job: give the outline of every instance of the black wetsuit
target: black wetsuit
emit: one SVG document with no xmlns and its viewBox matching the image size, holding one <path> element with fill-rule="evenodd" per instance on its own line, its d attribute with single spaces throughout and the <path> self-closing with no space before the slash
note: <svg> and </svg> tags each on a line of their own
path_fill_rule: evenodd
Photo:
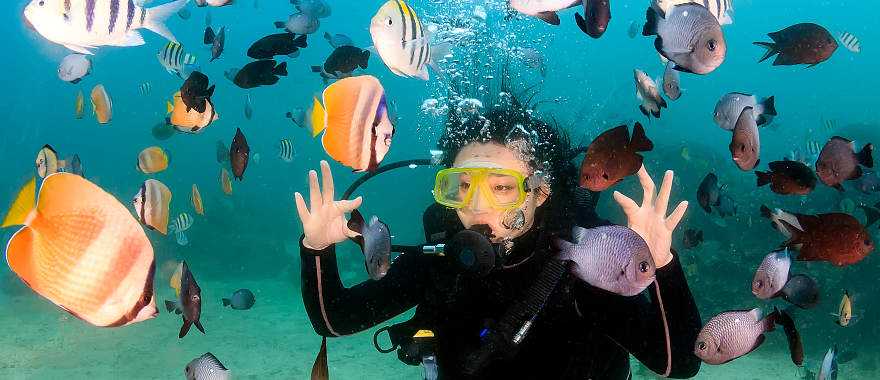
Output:
<svg viewBox="0 0 880 380">
<path fill-rule="evenodd" d="M 549 240 L 535 228 L 515 240 L 508 264 L 516 266 L 496 271 L 481 279 L 451 274 L 447 258 L 432 255 L 404 254 L 396 259 L 385 277 L 377 281 L 370 280 L 345 289 L 339 277 L 334 245 L 318 252 L 301 246 L 302 270 L 302 296 L 310 319 L 317 333 L 329 337 L 353 334 L 373 327 L 414 307 L 416 328 L 429 329 L 435 333 L 436 355 L 441 379 L 469 378 L 461 373 L 469 355 L 480 346 L 480 334 L 503 316 L 510 305 L 520 299 L 552 256 Z M 701 325 L 701 320 L 679 263 L 676 257 L 671 263 L 657 270 L 657 282 L 639 296 L 623 297 L 589 286 L 570 274 L 563 277 L 512 358 L 498 358 L 487 365 L 478 377 L 492 379 L 624 379 L 629 376 L 628 351 L 655 372 L 674 378 L 693 377 L 699 369 L 700 361 L 693 353 L 693 346 Z M 587 228 L 608 223 L 590 213 L 576 223 Z M 657 284 L 665 312 L 665 322 L 658 302 Z"/>
</svg>

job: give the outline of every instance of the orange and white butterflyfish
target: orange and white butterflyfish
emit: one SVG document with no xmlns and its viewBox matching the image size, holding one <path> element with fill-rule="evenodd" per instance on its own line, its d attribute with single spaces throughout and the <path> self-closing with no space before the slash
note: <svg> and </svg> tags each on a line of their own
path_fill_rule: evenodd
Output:
<svg viewBox="0 0 880 380">
<path fill-rule="evenodd" d="M 66 165 L 66 161 L 62 160 L 59 160 L 57 151 L 51 146 L 47 144 L 42 147 L 38 152 L 35 162 L 37 173 L 40 178 L 44 178 L 52 174 L 62 171 Z"/>
<path fill-rule="evenodd" d="M 312 129 L 315 136 L 323 131 L 322 142 L 325 152 L 338 162 L 359 172 L 374 170 L 389 151 L 395 128 L 388 116 L 386 99 L 384 89 L 378 79 L 371 75 L 343 78 L 329 86 L 323 92 L 323 105 L 315 98 L 311 117 Z"/>
<path fill-rule="evenodd" d="M 191 199 L 194 210 L 198 215 L 204 215 L 204 208 L 201 195 L 196 184 L 192 184 L 192 192 Z"/>
<path fill-rule="evenodd" d="M 232 185 L 229 173 L 225 168 L 221 168 L 220 178 L 220 182 L 222 190 L 226 195 L 231 195 L 233 190 L 232 189 Z"/>
<path fill-rule="evenodd" d="M 151 174 L 161 172 L 168 168 L 169 160 L 167 153 L 160 147 L 156 146 L 151 146 L 141 151 L 138 156 L 138 162 L 137 169 L 146 174 Z"/>
<path fill-rule="evenodd" d="M 143 184 L 133 199 L 133 204 L 135 212 L 140 222 L 144 225 L 163 234 L 167 235 L 168 229 L 170 211 L 169 210 L 172 194 L 168 187 L 158 180 L 152 179 L 148 179 Z"/>
<path fill-rule="evenodd" d="M 79 90 L 75 101 L 75 118 L 78 119 L 82 119 L 84 115 L 84 95 L 82 91 L 83 90 Z"/>
<path fill-rule="evenodd" d="M 112 118 L 112 101 L 103 85 L 99 84 L 91 90 L 91 100 L 94 112 L 99 123 L 102 124 L 106 124 L 110 122 Z"/>
<path fill-rule="evenodd" d="M 205 111 L 201 113 L 191 108 L 188 110 L 182 99 L 181 92 L 177 91 L 173 97 L 173 102 L 166 102 L 166 110 L 169 115 L 166 121 L 176 129 L 183 132 L 190 133 L 198 133 L 205 129 L 215 121 L 219 119 L 219 115 L 216 112 L 213 104 L 211 100 L 207 98 Z"/>
<path fill-rule="evenodd" d="M 82 177 L 69 173 L 56 173 L 45 178 L 35 199 L 36 179 L 32 179 L 23 187 L 3 221 L 3 227 L 23 225 L 10 239 L 6 248 L 7 262 L 14 273 L 35 292 L 81 320 L 98 327 L 113 327 L 126 325 L 150 319 L 157 314 L 153 286 L 155 266 L 153 248 L 143 229 L 124 206 L 115 197 Z"/>
</svg>

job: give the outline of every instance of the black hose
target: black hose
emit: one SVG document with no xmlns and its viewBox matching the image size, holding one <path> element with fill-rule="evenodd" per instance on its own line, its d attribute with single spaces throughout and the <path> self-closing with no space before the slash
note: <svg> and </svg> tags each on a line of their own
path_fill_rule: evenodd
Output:
<svg viewBox="0 0 880 380">
<path fill-rule="evenodd" d="M 388 354 L 398 348 L 398 346 L 393 344 L 393 341 L 391 348 L 387 349 L 383 349 L 379 344 L 378 340 L 378 336 L 383 332 L 389 330 L 391 326 L 385 326 L 375 331 L 373 338 L 373 344 L 377 351 Z M 390 332 L 389 335 L 390 337 Z"/>
<path fill-rule="evenodd" d="M 373 171 L 362 176 L 350 185 L 341 198 L 343 200 L 348 200 L 352 194 L 358 187 L 371 178 L 385 172 L 406 166 L 414 165 L 419 166 L 427 166 L 432 165 L 432 159 L 414 159 L 408 160 L 400 161 L 385 165 L 382 166 Z"/>
</svg>

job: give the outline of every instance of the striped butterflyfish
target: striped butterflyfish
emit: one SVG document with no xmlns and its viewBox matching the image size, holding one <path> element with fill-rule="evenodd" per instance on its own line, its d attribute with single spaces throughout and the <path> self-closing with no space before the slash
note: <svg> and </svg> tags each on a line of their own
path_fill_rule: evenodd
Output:
<svg viewBox="0 0 880 380">
<path fill-rule="evenodd" d="M 382 60 L 391 71 L 397 75 L 405 77 L 413 77 L 425 80 L 430 79 L 427 67 L 431 58 L 431 47 L 429 35 L 424 28 L 415 10 L 402 0 L 388 0 L 378 11 L 371 21 L 370 31 L 374 46 Z"/>
<path fill-rule="evenodd" d="M 187 78 L 191 72 L 198 69 L 196 64 L 197 60 L 196 56 L 185 51 L 182 44 L 175 42 L 170 42 L 157 52 L 157 58 L 168 73 L 176 75 L 182 79 Z"/>
</svg>

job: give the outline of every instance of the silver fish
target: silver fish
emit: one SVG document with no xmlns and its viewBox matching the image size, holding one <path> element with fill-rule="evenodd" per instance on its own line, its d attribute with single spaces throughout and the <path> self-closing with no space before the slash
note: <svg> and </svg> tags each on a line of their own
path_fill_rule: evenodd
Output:
<svg viewBox="0 0 880 380">
<path fill-rule="evenodd" d="M 63 58 L 58 68 L 58 76 L 63 81 L 75 84 L 79 83 L 83 78 L 91 73 L 91 62 L 85 55 L 77 54 L 70 54 Z"/>
<path fill-rule="evenodd" d="M 355 46 L 353 40 L 349 37 L 343 34 L 330 34 L 329 32 L 325 32 L 324 37 L 333 48 L 337 48 L 343 46 Z"/>
<path fill-rule="evenodd" d="M 197 358 L 189 362 L 185 368 L 185 375 L 187 380 L 228 380 L 232 378 L 231 373 L 212 353 L 208 352 Z"/>
<path fill-rule="evenodd" d="M 709 320 L 700 332 L 695 343 L 694 353 L 703 361 L 708 364 L 723 364 L 747 354 L 760 346 L 765 340 L 764 332 L 773 330 L 774 322 L 779 313 L 775 311 L 763 319 L 761 309 L 756 308 L 748 311 L 730 311 L 721 313 Z"/>
<path fill-rule="evenodd" d="M 640 101 L 639 109 L 644 115 L 649 117 L 652 115 L 659 119 L 661 108 L 667 108 L 667 103 L 662 97 L 656 84 L 646 73 L 638 69 L 634 69 L 634 76 L 636 88 L 636 93 L 637 97 Z"/>
<path fill-rule="evenodd" d="M 733 135 L 729 147 L 734 163 L 742 170 L 747 171 L 754 169 L 760 162 L 760 137 L 752 107 L 747 107 L 743 109 L 733 131 Z"/>
<path fill-rule="evenodd" d="M 753 116 L 759 126 L 769 123 L 777 113 L 775 106 L 775 97 L 772 96 L 759 100 L 755 95 L 733 92 L 723 95 L 716 104 L 713 115 L 714 120 L 717 125 L 723 129 L 728 130 L 733 130 L 740 115 L 745 107 L 753 107 Z"/>
<path fill-rule="evenodd" d="M 816 379 L 819 380 L 836 380 L 838 372 L 837 353 L 837 346 L 835 345 L 828 350 L 823 358 L 822 362 L 820 365 L 819 372 Z"/>
<path fill-rule="evenodd" d="M 298 11 L 316 18 L 324 18 L 328 17 L 332 14 L 332 10 L 329 4 L 323 0 L 290 0 L 290 2 Z"/>
<path fill-rule="evenodd" d="M 624 296 L 634 296 L 640 293 L 654 281 L 656 268 L 648 246 L 636 232 L 624 226 L 603 226 L 590 229 L 575 227 L 572 233 L 574 242 L 557 239 L 555 243 L 560 250 L 559 259 L 572 261 L 572 272 L 580 279 L 595 287 Z"/>
<path fill-rule="evenodd" d="M 671 61 L 668 61 L 664 72 L 663 81 L 663 92 L 669 99 L 674 100 L 679 99 L 681 95 L 679 71 L 674 69 L 675 63 Z"/>
<path fill-rule="evenodd" d="M 280 29 L 285 29 L 289 32 L 294 34 L 305 35 L 315 33 L 320 26 L 320 21 L 315 17 L 302 13 L 298 13 L 289 16 L 288 20 L 286 22 L 282 21 L 276 22 L 275 26 Z"/>
<path fill-rule="evenodd" d="M 770 299 L 777 296 L 788 281 L 789 277 L 789 271 L 791 267 L 791 258 L 786 247 L 785 250 L 770 252 L 763 260 L 757 269 L 752 284 L 752 292 L 757 298 L 765 300 Z"/>
<path fill-rule="evenodd" d="M 351 214 L 351 218 L 348 223 L 348 228 L 360 234 L 360 236 L 352 239 L 360 246 L 365 257 L 365 265 L 370 278 L 374 280 L 378 280 L 384 277 L 387 273 L 390 267 L 391 237 L 389 228 L 374 215 L 368 225 L 359 211 L 353 210 Z"/>
<path fill-rule="evenodd" d="M 676 70 L 700 74 L 707 74 L 713 71 L 724 62 L 726 54 L 726 43 L 719 22 L 705 7 L 695 4 L 682 4 L 673 7 L 663 18 L 652 6 L 647 9 L 647 20 L 643 30 L 643 35 L 656 35 L 655 48 L 662 55 L 676 64 Z"/>
</svg>

